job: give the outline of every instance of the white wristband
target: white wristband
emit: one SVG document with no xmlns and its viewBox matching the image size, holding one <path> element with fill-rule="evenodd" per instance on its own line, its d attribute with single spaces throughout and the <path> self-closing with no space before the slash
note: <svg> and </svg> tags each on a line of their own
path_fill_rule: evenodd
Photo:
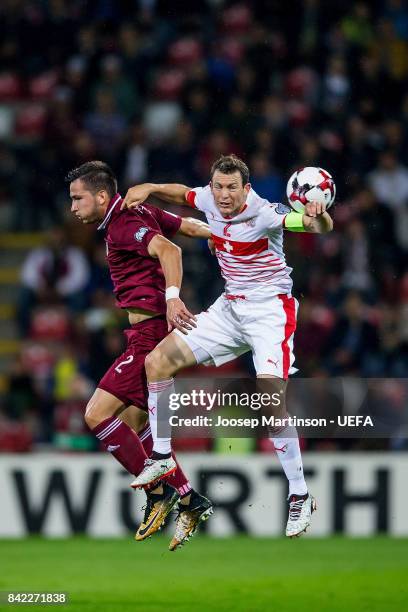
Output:
<svg viewBox="0 0 408 612">
<path fill-rule="evenodd" d="M 180 291 L 178 287 L 174 286 L 171 286 L 167 288 L 165 293 L 166 297 L 166 301 L 170 299 L 178 298 L 179 297 L 179 293 Z"/>
</svg>

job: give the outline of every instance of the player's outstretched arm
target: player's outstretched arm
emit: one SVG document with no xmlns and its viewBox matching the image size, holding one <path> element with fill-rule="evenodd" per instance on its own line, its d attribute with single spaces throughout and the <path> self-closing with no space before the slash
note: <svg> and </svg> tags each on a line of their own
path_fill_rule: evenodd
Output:
<svg viewBox="0 0 408 612">
<path fill-rule="evenodd" d="M 314 201 L 306 203 L 305 207 L 305 211 L 303 215 L 303 224 L 307 232 L 316 233 L 327 233 L 333 230 L 333 221 L 329 214 L 326 211 L 326 204 Z"/>
<path fill-rule="evenodd" d="M 155 235 L 148 244 L 148 252 L 151 257 L 158 258 L 166 281 L 166 291 L 167 313 L 168 331 L 171 331 L 174 327 L 184 333 L 196 326 L 194 316 L 186 307 L 179 297 L 178 298 L 182 280 L 182 253 L 179 247 L 161 235 Z"/>
<path fill-rule="evenodd" d="M 136 208 L 145 202 L 150 195 L 154 196 L 170 204 L 187 205 L 186 195 L 189 190 L 189 187 L 179 184 L 163 184 L 146 183 L 129 188 L 125 197 L 121 205 L 121 209 L 129 208 L 128 209 Z"/>
<path fill-rule="evenodd" d="M 211 231 L 208 224 L 200 220 L 193 218 L 183 218 L 179 229 L 177 233 L 187 236 L 197 238 L 209 239 L 211 236 Z"/>
<path fill-rule="evenodd" d="M 310 202 L 305 205 L 305 211 L 303 214 L 293 211 L 288 214 L 285 219 L 285 229 L 294 232 L 327 233 L 333 230 L 333 221 L 329 214 L 326 212 L 325 205 L 317 202 Z"/>
</svg>

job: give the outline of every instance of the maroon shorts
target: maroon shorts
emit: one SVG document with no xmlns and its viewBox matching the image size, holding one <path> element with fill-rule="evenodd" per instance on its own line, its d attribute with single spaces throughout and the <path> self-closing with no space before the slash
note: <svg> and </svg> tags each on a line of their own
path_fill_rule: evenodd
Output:
<svg viewBox="0 0 408 612">
<path fill-rule="evenodd" d="M 127 406 L 132 405 L 147 411 L 147 405 L 148 391 L 144 363 L 146 355 L 153 350 L 158 343 L 168 334 L 166 317 L 162 315 L 141 322 L 124 331 L 127 338 L 127 349 L 115 361 L 99 382 L 98 387 L 115 396 Z"/>
</svg>

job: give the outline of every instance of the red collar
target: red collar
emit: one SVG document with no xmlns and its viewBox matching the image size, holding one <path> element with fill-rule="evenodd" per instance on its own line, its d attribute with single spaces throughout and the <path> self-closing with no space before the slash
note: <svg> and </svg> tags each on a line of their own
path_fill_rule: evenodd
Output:
<svg viewBox="0 0 408 612">
<path fill-rule="evenodd" d="M 107 208 L 105 215 L 101 223 L 98 227 L 97 230 L 105 229 L 109 222 L 111 218 L 113 211 L 117 205 L 122 200 L 121 196 L 118 192 L 110 201 Z"/>
</svg>

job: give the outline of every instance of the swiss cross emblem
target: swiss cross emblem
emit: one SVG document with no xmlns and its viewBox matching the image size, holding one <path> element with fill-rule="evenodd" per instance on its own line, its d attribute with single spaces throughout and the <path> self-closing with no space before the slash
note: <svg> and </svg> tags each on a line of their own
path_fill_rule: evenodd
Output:
<svg viewBox="0 0 408 612">
<path fill-rule="evenodd" d="M 226 240 L 223 244 L 224 249 L 229 253 L 233 250 L 233 246 L 228 242 Z"/>
</svg>

